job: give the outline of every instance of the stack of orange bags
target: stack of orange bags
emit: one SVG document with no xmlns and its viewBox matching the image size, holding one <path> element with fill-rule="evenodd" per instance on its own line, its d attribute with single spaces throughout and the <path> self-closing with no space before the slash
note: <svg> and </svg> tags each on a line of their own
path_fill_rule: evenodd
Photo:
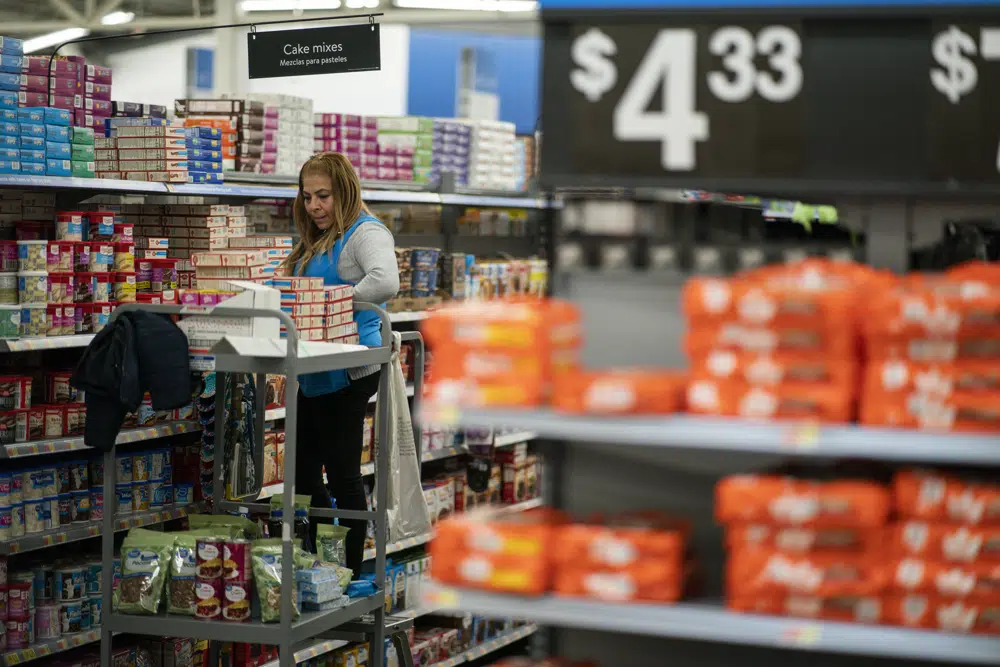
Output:
<svg viewBox="0 0 1000 667">
<path fill-rule="evenodd" d="M 564 301 L 531 299 L 465 303 L 434 311 L 422 325 L 422 331 L 434 356 L 435 378 L 428 391 L 429 400 L 440 404 L 473 407 L 533 407 L 548 405 L 565 412 L 599 414 L 660 414 L 676 412 L 680 408 L 686 377 L 673 371 L 639 369 L 585 370 L 580 367 L 579 351 L 582 341 L 579 313 L 575 307 Z"/>
<path fill-rule="evenodd" d="M 850 421 L 854 417 L 860 372 L 859 303 L 873 285 L 885 282 L 886 277 L 856 264 L 815 259 L 787 266 L 767 267 L 726 279 L 698 278 L 687 281 L 683 295 L 683 308 L 689 324 L 685 346 L 690 363 L 690 380 L 687 391 L 687 409 L 694 413 L 753 418 L 796 418 L 832 422 Z"/>
<path fill-rule="evenodd" d="M 880 546 L 890 512 L 890 493 L 880 484 L 863 481 L 814 482 L 779 476 L 735 476 L 722 480 L 716 488 L 716 519 L 725 526 L 727 551 L 726 582 L 727 606 L 736 611 L 799 616 L 838 620 L 879 621 L 880 598 L 888 582 L 889 564 Z"/>
<path fill-rule="evenodd" d="M 520 407 L 539 406 L 548 400 L 555 376 L 577 369 L 580 341 L 579 313 L 573 306 L 563 301 L 532 299 L 476 302 L 434 310 L 420 328 L 434 356 L 435 378 L 428 391 L 430 400 L 448 404 L 475 407 Z"/>
<path fill-rule="evenodd" d="M 867 425 L 981 432 L 1000 432 L 1000 314 L 1000 267 L 970 262 L 939 276 L 909 276 L 894 287 L 873 294 L 866 304 L 863 329 L 868 359 L 859 421 Z"/>
<path fill-rule="evenodd" d="M 607 521 L 596 520 L 590 523 L 568 523 L 561 514 L 546 509 L 515 515 L 468 515 L 451 518 L 438 524 L 437 533 L 431 544 L 432 577 L 441 583 L 525 595 L 539 595 L 545 593 L 615 602 L 672 602 L 680 599 L 691 578 L 692 569 L 687 560 L 688 525 L 654 514 L 629 514 Z"/>
<path fill-rule="evenodd" d="M 432 577 L 441 583 L 525 595 L 540 595 L 551 589 L 551 555 L 558 546 L 556 533 L 563 520 L 560 514 L 548 510 L 540 509 L 521 513 L 497 516 L 470 513 L 439 522 L 430 548 Z"/>
<path fill-rule="evenodd" d="M 614 602 L 675 602 L 681 598 L 688 583 L 691 570 L 686 561 L 686 546 L 689 526 L 658 515 L 625 515 L 607 523 L 600 522 L 564 525 L 557 532 L 557 548 L 554 552 L 554 592 L 562 596 L 591 598 Z"/>
<path fill-rule="evenodd" d="M 1000 634 L 1000 484 L 976 484 L 966 482 L 959 478 L 926 471 L 905 471 L 895 475 L 893 489 L 899 521 L 892 526 L 887 543 L 894 557 L 886 608 L 887 622 L 921 628 L 991 634 Z"/>
</svg>

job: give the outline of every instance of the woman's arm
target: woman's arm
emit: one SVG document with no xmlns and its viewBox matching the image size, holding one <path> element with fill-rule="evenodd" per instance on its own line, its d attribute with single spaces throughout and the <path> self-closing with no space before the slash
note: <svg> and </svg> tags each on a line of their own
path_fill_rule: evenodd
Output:
<svg viewBox="0 0 1000 667">
<path fill-rule="evenodd" d="M 354 296 L 356 300 L 374 303 L 383 303 L 395 297 L 399 289 L 399 275 L 394 246 L 394 239 L 391 232 L 383 225 L 377 222 L 369 222 L 359 226 L 351 236 L 348 244 L 351 248 L 351 254 L 364 275 L 355 285 Z"/>
</svg>

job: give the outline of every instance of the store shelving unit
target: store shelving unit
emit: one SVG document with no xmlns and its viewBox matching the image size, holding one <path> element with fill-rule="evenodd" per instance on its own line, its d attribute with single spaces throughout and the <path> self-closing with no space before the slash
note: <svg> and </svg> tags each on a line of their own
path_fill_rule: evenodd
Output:
<svg viewBox="0 0 1000 667">
<path fill-rule="evenodd" d="M 95 629 L 87 631 L 64 636 L 55 639 L 39 642 L 27 648 L 21 649 L 14 649 L 0 654 L 0 666 L 5 667 L 12 667 L 57 654 L 100 641 L 101 629 Z"/>
<path fill-rule="evenodd" d="M 84 438 L 80 436 L 47 440 L 32 441 L 5 445 L 0 450 L 0 459 L 17 459 L 41 455 L 86 450 L 90 449 L 84 443 Z M 145 427 L 140 427 L 121 431 L 116 441 L 118 445 L 156 439 L 184 433 L 190 433 L 200 431 L 201 427 L 196 421 L 174 421 Z"/>
<path fill-rule="evenodd" d="M 111 587 L 105 586 L 103 596 L 104 620 L 101 632 L 101 667 L 111 667 L 111 638 L 114 633 L 126 632 L 143 635 L 185 637 L 224 641 L 273 644 L 279 646 L 280 667 L 291 667 L 296 664 L 294 654 L 297 647 L 309 639 L 368 614 L 374 616 L 369 628 L 373 664 L 382 663 L 386 630 L 382 591 L 368 597 L 355 599 L 347 606 L 332 611 L 303 613 L 294 621 L 291 595 L 282 596 L 279 623 L 220 623 L 160 614 L 147 616 L 124 614 L 113 610 Z M 220 313 L 224 317 L 275 317 L 285 326 L 288 338 L 279 340 L 224 338 L 212 348 L 217 378 L 216 441 L 224 442 L 226 414 L 224 387 L 227 373 L 278 373 L 286 375 L 289 395 L 297 395 L 299 374 L 377 364 L 384 369 L 378 393 L 382 404 L 388 407 L 388 371 L 392 347 L 367 348 L 363 346 L 326 343 L 300 344 L 294 324 L 289 316 L 278 310 L 232 309 Z M 351 516 L 375 521 L 376 532 L 376 571 L 384 571 L 386 552 L 386 521 L 388 452 L 385 448 L 379 452 L 376 511 L 352 512 L 331 510 L 335 516 Z M 105 513 L 102 530 L 102 556 L 104 581 L 111 581 L 114 544 L 115 474 L 104 475 Z M 296 407 L 293 403 L 287 408 L 286 475 L 294 479 L 296 466 Z M 115 311 L 113 318 L 129 310 L 141 309 L 150 312 L 173 315 L 181 314 L 182 307 L 164 305 L 144 306 L 129 304 Z M 292 513 L 284 515 L 282 563 L 292 563 Z M 391 324 L 385 312 L 369 304 L 356 303 L 354 308 L 373 310 L 381 316 L 383 342 L 391 339 Z M 281 588 L 286 591 L 295 590 L 293 567 L 282 569 Z M 217 462 L 215 480 L 215 499 L 224 498 L 220 467 Z M 391 413 L 377 425 L 381 441 L 386 441 Z M 115 453 L 113 449 L 104 455 L 105 471 L 115 471 Z M 238 509 L 238 503 L 216 500 L 215 511 Z M 282 490 L 285 507 L 294 505 L 291 486 Z M 262 442 L 256 442 L 257 449 L 263 451 Z M 209 315 L 211 308 L 197 315 Z M 256 433 L 262 439 L 263 429 Z"/>
</svg>

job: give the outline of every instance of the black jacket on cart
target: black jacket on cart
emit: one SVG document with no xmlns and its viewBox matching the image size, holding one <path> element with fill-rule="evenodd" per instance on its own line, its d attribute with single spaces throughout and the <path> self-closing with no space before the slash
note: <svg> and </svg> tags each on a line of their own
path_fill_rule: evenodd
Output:
<svg viewBox="0 0 1000 667">
<path fill-rule="evenodd" d="M 192 380 L 188 352 L 188 341 L 182 330 L 167 316 L 139 311 L 130 311 L 117 316 L 111 324 L 98 333 L 86 349 L 71 378 L 71 386 L 85 392 L 86 418 L 84 445 L 106 452 L 112 449 L 127 413 L 137 411 L 146 392 L 150 393 L 154 410 L 170 410 L 184 407 L 192 402 Z"/>
</svg>

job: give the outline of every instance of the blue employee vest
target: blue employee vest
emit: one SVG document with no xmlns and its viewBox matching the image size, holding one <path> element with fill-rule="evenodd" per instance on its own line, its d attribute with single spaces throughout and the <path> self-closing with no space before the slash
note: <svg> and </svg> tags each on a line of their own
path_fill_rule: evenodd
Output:
<svg viewBox="0 0 1000 667">
<path fill-rule="evenodd" d="M 309 277 L 322 277 L 326 286 L 355 284 L 342 278 L 338 270 L 339 260 L 343 247 L 361 224 L 368 222 L 382 223 L 375 217 L 363 213 L 336 242 L 329 253 L 313 257 L 307 265 L 303 274 Z M 348 386 L 350 381 L 346 370 L 340 370 L 300 375 L 300 386 L 304 395 L 312 397 L 335 392 Z M 361 344 L 370 347 L 382 346 L 381 327 L 381 319 L 375 311 L 364 310 L 354 312 L 354 320 L 357 324 Z M 384 309 L 386 304 L 378 304 Z"/>
</svg>

